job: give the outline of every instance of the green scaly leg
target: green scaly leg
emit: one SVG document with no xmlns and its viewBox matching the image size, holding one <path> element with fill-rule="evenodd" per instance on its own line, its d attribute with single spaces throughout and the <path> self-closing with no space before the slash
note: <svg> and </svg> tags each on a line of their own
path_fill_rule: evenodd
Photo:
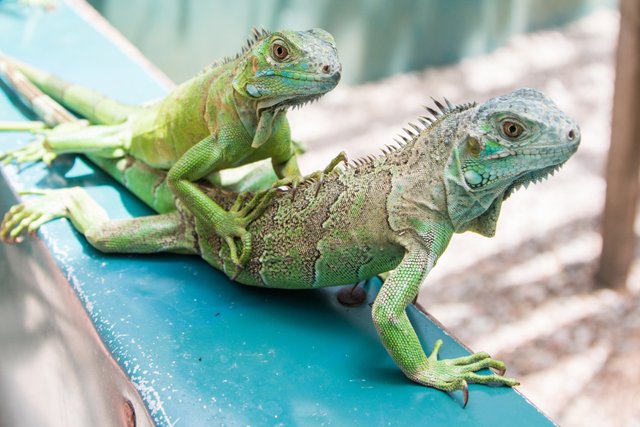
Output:
<svg viewBox="0 0 640 427">
<path fill-rule="evenodd" d="M 215 233 L 229 245 L 230 256 L 236 267 L 235 277 L 237 273 L 248 260 L 251 253 L 251 234 L 245 229 L 266 207 L 278 189 L 273 189 L 258 194 L 244 207 L 240 209 L 240 203 L 236 203 L 230 211 L 225 210 L 200 190 L 194 182 L 206 176 L 218 168 L 219 163 L 223 160 L 223 147 L 217 143 L 214 136 L 209 136 L 188 150 L 175 164 L 169 171 L 167 178 L 167 183 L 175 195 L 191 213 L 193 213 L 203 226 L 213 228 Z M 240 240 L 242 249 L 239 255 L 236 245 L 236 239 Z M 243 200 L 244 196 L 238 198 Z"/>
<path fill-rule="evenodd" d="M 51 129 L 43 129 L 37 131 L 35 140 L 24 146 L 7 152 L 0 155 L 0 159 L 4 164 L 13 161 L 20 163 L 43 161 L 49 165 L 59 154 L 66 153 L 92 154 L 99 157 L 110 158 L 115 158 L 124 156 L 129 145 L 129 134 L 125 125 L 89 125 L 85 119 L 61 124 Z"/>
<path fill-rule="evenodd" d="M 418 383 L 446 391 L 462 390 L 464 395 L 464 406 L 468 399 L 467 383 L 471 382 L 484 384 L 491 383 L 513 386 L 518 384 L 517 380 L 502 376 L 505 370 L 504 363 L 493 359 L 486 353 L 480 353 L 453 359 L 438 360 L 437 357 L 442 341 L 436 342 L 431 355 L 427 357 L 413 328 L 405 312 L 406 308 L 415 298 L 422 282 L 439 256 L 444 251 L 452 233 L 451 227 L 443 225 L 439 227 L 417 224 L 415 232 L 418 238 L 409 238 L 403 243 L 407 249 L 407 253 L 399 266 L 389 274 L 374 302 L 372 314 L 375 326 L 385 347 L 395 362 L 410 379 Z M 475 372 L 486 368 L 497 369 L 501 374 L 480 375 Z"/>
<path fill-rule="evenodd" d="M 190 223 L 183 216 L 181 212 L 177 211 L 167 214 L 122 220 L 110 220 L 105 210 L 82 189 L 77 187 L 68 189 L 27 191 L 20 194 L 32 194 L 40 196 L 14 206 L 6 213 L 0 227 L 0 239 L 11 244 L 22 241 L 21 234 L 25 231 L 33 233 L 46 222 L 63 217 L 68 218 L 76 229 L 85 236 L 91 245 L 102 252 L 125 253 L 143 253 L 168 252 L 196 254 L 196 245 Z"/>
<path fill-rule="evenodd" d="M 331 172 L 336 168 L 338 164 L 343 163 L 346 165 L 348 164 L 348 159 L 347 155 L 345 151 L 341 151 L 336 157 L 332 159 L 328 165 L 321 171 L 317 171 L 311 174 L 309 178 L 316 180 L 317 184 L 316 191 L 316 196 L 320 189 L 320 188 L 324 181 L 324 177 Z"/>
</svg>

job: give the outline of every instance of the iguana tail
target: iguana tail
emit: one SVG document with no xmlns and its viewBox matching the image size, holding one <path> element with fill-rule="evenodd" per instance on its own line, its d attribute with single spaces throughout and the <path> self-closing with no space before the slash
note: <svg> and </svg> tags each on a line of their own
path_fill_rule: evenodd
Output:
<svg viewBox="0 0 640 427">
<path fill-rule="evenodd" d="M 38 79 L 46 79 L 46 73 L 28 67 L 24 68 L 19 64 L 0 55 L 0 73 L 7 81 L 15 92 L 26 104 L 30 106 L 41 121 L 23 122 L 0 122 L 0 130 L 29 130 L 36 131 L 48 126 L 52 127 L 70 125 L 79 120 L 50 96 L 37 86 Z M 166 183 L 166 172 L 151 168 L 142 162 L 128 156 L 115 159 L 96 156 L 87 154 L 90 160 L 131 191 L 153 209 L 160 213 L 164 213 L 175 210 L 173 195 Z M 25 77 L 25 70 L 29 71 L 29 77 Z M 31 80 L 34 75 L 37 79 Z"/>
<path fill-rule="evenodd" d="M 0 70 L 3 62 L 18 70 L 42 91 L 69 109 L 88 119 L 93 124 L 116 124 L 125 121 L 129 114 L 138 109 L 139 107 L 124 104 L 107 97 L 91 89 L 78 85 L 66 82 L 42 70 L 35 68 L 0 53 Z"/>
</svg>

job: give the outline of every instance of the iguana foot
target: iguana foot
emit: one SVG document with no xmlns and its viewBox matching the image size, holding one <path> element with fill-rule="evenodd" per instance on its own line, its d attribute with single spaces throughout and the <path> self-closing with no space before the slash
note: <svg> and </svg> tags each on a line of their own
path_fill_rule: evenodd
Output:
<svg viewBox="0 0 640 427">
<path fill-rule="evenodd" d="M 272 189 L 280 190 L 282 188 L 286 188 L 290 189 L 292 201 L 295 200 L 295 197 L 297 190 L 298 185 L 302 182 L 306 180 L 306 177 L 301 176 L 297 176 L 293 177 L 289 176 L 278 180 L 272 185 Z"/>
<path fill-rule="evenodd" d="M 37 135 L 33 141 L 22 147 L 0 154 L 0 159 L 4 165 L 11 162 L 22 163 L 30 163 L 42 161 L 50 165 L 53 160 L 57 157 L 57 154 L 49 150 L 46 146 L 46 139 L 44 135 Z"/>
<path fill-rule="evenodd" d="M 428 359 L 426 366 L 414 373 L 408 373 L 409 378 L 421 384 L 433 387 L 448 392 L 459 390 L 463 391 L 464 407 L 468 401 L 468 383 L 505 385 L 510 387 L 520 385 L 517 380 L 503 376 L 506 368 L 504 363 L 491 358 L 489 354 L 482 352 L 458 358 L 437 360 L 437 356 L 443 340 L 437 340 L 434 348 Z M 493 374 L 481 375 L 475 372 L 486 368 L 496 369 L 500 374 Z"/>
<path fill-rule="evenodd" d="M 89 126 L 89 122 L 85 120 L 77 120 L 77 121 L 61 124 L 52 129 L 34 129 L 35 135 L 34 140 L 22 147 L 0 154 L 0 160 L 3 164 L 7 164 L 13 161 L 17 163 L 30 163 L 42 161 L 49 166 L 58 154 L 52 150 L 47 141 L 49 135 L 63 134 Z"/>
<path fill-rule="evenodd" d="M 249 195 L 248 193 L 241 193 L 237 198 L 230 210 L 227 213 L 227 217 L 221 223 L 217 224 L 215 232 L 219 236 L 224 240 L 229 249 L 229 255 L 234 265 L 233 273 L 228 276 L 233 280 L 235 280 L 250 257 L 252 240 L 251 235 L 245 228 L 264 212 L 272 198 L 280 191 L 276 187 L 272 189 L 253 195 L 249 201 L 245 203 Z M 239 252 L 236 242 L 239 238 L 241 250 Z"/>
<path fill-rule="evenodd" d="M 316 181 L 316 188 L 315 195 L 317 195 L 324 181 L 324 177 L 335 169 L 337 165 L 342 162 L 346 164 L 348 163 L 347 155 L 343 150 L 321 171 L 316 171 L 303 177 L 300 176 L 296 177 L 286 177 L 277 181 L 273 186 L 275 188 L 285 186 L 291 188 L 292 200 L 294 200 L 297 188 L 300 183 L 306 181 Z"/>
<path fill-rule="evenodd" d="M 20 192 L 20 194 L 36 194 L 42 196 L 28 200 L 22 203 L 12 206 L 8 212 L 6 213 L 0 226 L 0 240 L 9 243 L 18 243 L 22 241 L 21 234 L 25 230 L 30 233 L 34 233 L 45 223 L 54 219 L 66 216 L 68 204 L 73 202 L 73 195 L 79 189 L 75 188 L 51 190 L 35 190 Z"/>
<path fill-rule="evenodd" d="M 322 171 L 317 171 L 305 177 L 305 179 L 315 180 L 316 184 L 316 188 L 315 195 L 317 196 L 324 181 L 325 176 L 333 172 L 337 165 L 341 163 L 348 164 L 348 160 L 346 152 L 342 151 L 334 158 L 330 162 Z"/>
</svg>

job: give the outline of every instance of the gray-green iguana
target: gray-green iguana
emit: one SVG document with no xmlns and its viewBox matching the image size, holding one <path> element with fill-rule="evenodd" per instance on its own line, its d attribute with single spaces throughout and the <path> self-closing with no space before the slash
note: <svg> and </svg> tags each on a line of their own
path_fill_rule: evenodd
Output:
<svg viewBox="0 0 640 427">
<path fill-rule="evenodd" d="M 128 106 L 98 94 L 87 88 L 66 83 L 44 72 L 5 57 L 0 58 L 18 69 L 42 91 L 88 119 L 93 124 L 86 127 L 86 122 L 49 131 L 30 145 L 6 154 L 4 160 L 31 161 L 43 160 L 48 163 L 57 155 L 63 153 L 85 153 L 96 157 L 117 158 L 129 155 L 155 168 L 169 170 L 167 180 L 169 187 L 179 200 L 230 246 L 231 256 L 239 268 L 245 263 L 251 252 L 251 235 L 246 230 L 248 212 L 228 212 L 205 195 L 194 182 L 217 171 L 269 158 L 278 177 L 296 183 L 302 179 L 295 159 L 288 122 L 285 115 L 287 109 L 316 99 L 336 86 L 340 78 L 341 67 L 333 37 L 324 30 L 266 32 L 255 30 L 241 54 L 212 65 L 195 77 L 179 86 L 161 101 L 147 106 Z M 242 241 L 242 254 L 237 255 L 235 239 Z"/>
<path fill-rule="evenodd" d="M 302 183 L 295 198 L 288 192 L 269 190 L 263 193 L 238 195 L 207 184 L 198 184 L 201 191 L 232 212 L 262 210 L 247 227 L 254 237 L 251 256 L 236 281 L 253 286 L 298 289 L 316 288 L 354 283 L 391 270 L 373 304 L 373 320 L 385 348 L 407 377 L 418 383 L 446 391 L 463 390 L 467 402 L 467 382 L 516 385 L 518 381 L 503 376 L 505 365 L 484 353 L 438 361 L 439 340 L 428 357 L 404 311 L 417 295 L 420 285 L 446 247 L 454 232 L 474 231 L 486 236 L 493 236 L 502 202 L 517 188 L 542 179 L 559 168 L 578 148 L 580 137 L 578 126 L 537 89 L 521 89 L 480 104 L 453 105 L 436 102 L 439 111 L 429 109 L 433 117 L 419 117 L 420 125 L 412 125 L 399 147 L 389 148 L 383 156 L 361 161 L 325 176 L 322 185 L 308 181 Z M 14 242 L 23 230 L 35 231 L 44 222 L 64 216 L 100 251 L 127 253 L 177 252 L 199 255 L 216 268 L 232 274 L 235 264 L 222 239 L 208 231 L 207 225 L 183 207 L 166 214 L 123 220 L 110 220 L 103 209 L 80 188 L 37 191 L 41 196 L 10 208 L 0 227 L 0 238 Z M 97 158 L 99 165 L 152 207 L 172 202 L 157 199 L 172 196 L 168 191 L 153 190 L 166 186 L 166 174 L 130 157 L 118 160 Z M 498 374 L 481 375 L 476 372 L 486 368 L 498 369 Z"/>
</svg>

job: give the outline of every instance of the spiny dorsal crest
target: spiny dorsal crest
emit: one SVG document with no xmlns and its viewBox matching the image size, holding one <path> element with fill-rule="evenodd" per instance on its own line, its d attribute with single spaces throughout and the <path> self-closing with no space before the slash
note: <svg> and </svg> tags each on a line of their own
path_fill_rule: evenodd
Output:
<svg viewBox="0 0 640 427">
<path fill-rule="evenodd" d="M 448 99 L 443 98 L 444 104 L 432 97 L 434 103 L 438 110 L 432 108 L 428 106 L 423 106 L 432 116 L 419 116 L 418 119 L 419 124 L 409 122 L 407 127 L 403 128 L 404 133 L 398 134 L 398 138 L 394 138 L 394 142 L 398 145 L 388 145 L 382 149 L 382 157 L 387 156 L 403 148 L 407 144 L 415 141 L 422 132 L 429 129 L 445 117 L 474 107 L 478 104 L 473 102 L 458 105 L 451 103 Z M 351 167 L 360 167 L 371 164 L 381 156 L 366 156 L 352 161 L 347 165 Z"/>
<path fill-rule="evenodd" d="M 269 36 L 272 33 L 263 28 L 258 28 L 254 26 L 251 31 L 251 33 L 242 49 L 241 53 L 237 54 L 236 57 L 237 58 L 242 55 L 243 55 L 247 52 L 258 42 Z"/>
<path fill-rule="evenodd" d="M 267 37 L 271 35 L 271 32 L 263 28 L 258 28 L 254 26 L 251 31 L 251 33 L 241 51 L 233 56 L 228 56 L 214 62 L 209 65 L 200 72 L 202 73 L 206 73 L 214 69 L 219 66 L 223 65 L 238 59 L 248 52 L 255 44 Z"/>
<path fill-rule="evenodd" d="M 270 31 L 265 29 L 262 27 L 259 28 L 254 26 L 251 31 L 251 33 L 246 42 L 243 46 L 240 52 L 233 56 L 229 57 L 225 57 L 221 63 L 224 64 L 235 60 L 243 56 L 249 51 L 259 42 L 271 35 Z"/>
<path fill-rule="evenodd" d="M 418 120 L 427 128 L 437 121 L 448 115 L 452 113 L 460 112 L 476 106 L 476 102 L 472 102 L 464 104 L 456 105 L 451 103 L 447 98 L 443 98 L 446 105 L 444 105 L 439 101 L 432 97 L 433 102 L 440 111 L 434 109 L 428 106 L 423 106 L 431 115 L 431 117 L 425 116 L 419 116 Z"/>
<path fill-rule="evenodd" d="M 449 115 L 467 110 L 476 106 L 475 102 L 457 105 L 451 103 L 448 99 L 444 98 L 444 104 L 432 98 L 436 106 L 440 111 L 434 109 L 427 106 L 424 107 L 431 113 L 433 117 L 419 116 L 418 121 L 420 125 L 411 122 L 403 129 L 407 136 L 401 134 L 397 134 L 400 139 L 394 138 L 395 145 L 387 145 L 382 148 L 382 155 L 378 156 L 370 155 L 358 158 L 346 163 L 346 169 L 360 168 L 370 166 L 377 160 L 402 150 L 410 143 L 414 142 L 423 132 L 429 129 L 445 117 Z M 308 178 L 298 184 L 298 188 L 313 184 L 317 186 L 316 195 L 325 178 L 323 178 L 318 181 L 313 178 Z M 331 173 L 335 173 L 340 174 L 344 169 L 335 168 Z"/>
</svg>

